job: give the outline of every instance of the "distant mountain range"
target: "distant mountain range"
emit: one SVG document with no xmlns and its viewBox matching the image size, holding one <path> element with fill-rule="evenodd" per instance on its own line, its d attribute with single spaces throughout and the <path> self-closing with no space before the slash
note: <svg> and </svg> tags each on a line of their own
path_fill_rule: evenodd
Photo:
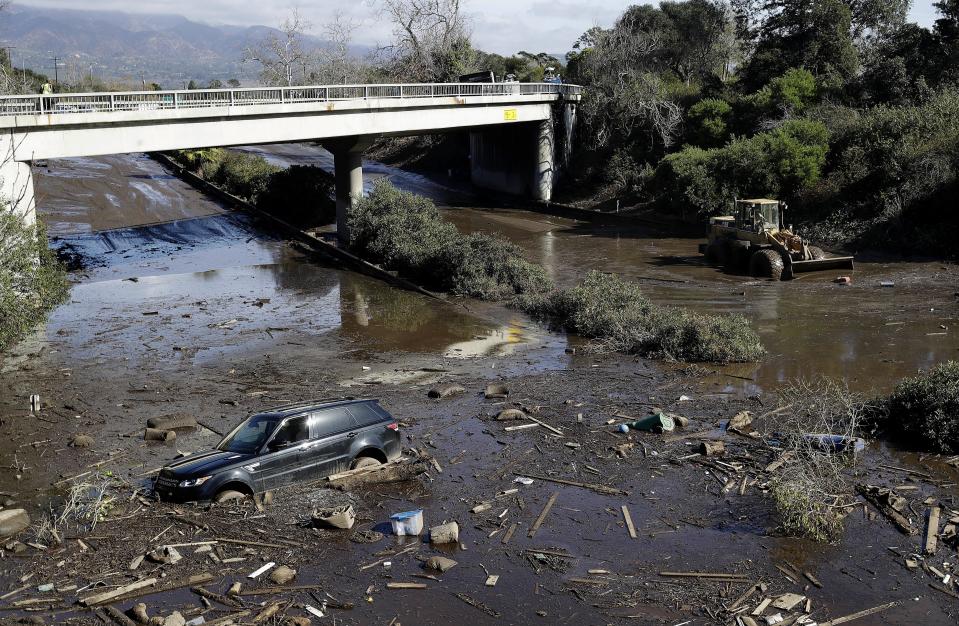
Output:
<svg viewBox="0 0 959 626">
<path fill-rule="evenodd" d="M 132 83 L 156 82 L 167 88 L 181 88 L 192 79 L 203 86 L 213 79 L 223 81 L 236 77 L 245 84 L 255 84 L 259 68 L 242 62 L 243 51 L 247 46 L 262 39 L 276 30 L 265 26 L 244 27 L 198 23 L 178 15 L 148 15 L 117 12 L 45 9 L 13 5 L 0 18 L 0 46 L 13 46 L 14 64 L 53 76 L 54 56 L 59 57 L 58 69 L 61 79 L 77 82 L 80 75 L 87 76 L 91 71 L 98 79 L 117 79 Z M 306 44 L 321 48 L 326 43 L 315 37 L 305 37 Z M 356 45 L 354 53 L 363 54 L 369 49 Z"/>
</svg>

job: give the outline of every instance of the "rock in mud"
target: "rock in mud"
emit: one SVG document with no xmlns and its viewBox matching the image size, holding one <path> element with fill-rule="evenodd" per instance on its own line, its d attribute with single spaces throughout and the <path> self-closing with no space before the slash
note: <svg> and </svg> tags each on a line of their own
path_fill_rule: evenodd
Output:
<svg viewBox="0 0 959 626">
<path fill-rule="evenodd" d="M 504 421 L 523 420 L 527 419 L 526 413 L 521 410 L 512 408 L 508 409 L 504 409 L 498 413 L 495 419 L 498 421 Z"/>
<path fill-rule="evenodd" d="M 69 445 L 76 448 L 88 448 L 94 446 L 95 440 L 91 436 L 84 434 L 77 434 L 70 440 Z"/>
<path fill-rule="evenodd" d="M 465 393 L 466 389 L 460 385 L 452 384 L 442 385 L 432 388 L 428 393 L 428 397 L 436 399 L 443 398 L 458 394 Z"/>
<path fill-rule="evenodd" d="M 459 541 L 459 527 L 456 521 L 430 528 L 430 542 L 436 544 L 442 544 L 455 543 Z"/>
<path fill-rule="evenodd" d="M 425 566 L 428 568 L 444 573 L 458 564 L 455 560 L 440 556 L 433 556 L 426 561 Z"/>
<path fill-rule="evenodd" d="M 185 626 L 186 622 L 185 618 L 178 612 L 174 611 L 171 615 L 167 616 L 163 623 L 166 626 Z"/>
<path fill-rule="evenodd" d="M 270 576 L 271 581 L 278 585 L 285 585 L 291 582 L 296 577 L 296 571 L 286 566 L 280 566 L 273 571 Z"/>
<path fill-rule="evenodd" d="M 173 547 L 166 547 L 151 551 L 147 554 L 147 558 L 154 562 L 162 564 L 174 564 L 178 562 L 182 559 L 182 555 Z"/>
<path fill-rule="evenodd" d="M 147 428 L 144 432 L 144 440 L 151 441 L 161 441 L 168 442 L 176 440 L 176 432 L 173 430 L 166 430 L 151 428 Z"/>
<path fill-rule="evenodd" d="M 727 425 L 727 430 L 733 430 L 745 433 L 747 432 L 752 423 L 752 414 L 748 411 L 741 411 L 730 419 Z"/>
<path fill-rule="evenodd" d="M 8 509 L 0 511 L 0 538 L 12 537 L 30 526 L 30 517 L 24 509 Z"/>
<path fill-rule="evenodd" d="M 494 399 L 507 398 L 509 394 L 509 391 L 506 385 L 502 384 L 490 384 L 486 387 L 485 394 L 486 399 Z"/>
<path fill-rule="evenodd" d="M 174 430 L 192 428 L 196 428 L 198 425 L 195 418 L 191 415 L 179 413 L 172 414 L 151 418 L 147 420 L 147 427 L 160 430 Z"/>
<path fill-rule="evenodd" d="M 311 621 L 309 618 L 300 616 L 291 616 L 286 619 L 283 626 L 311 626 Z"/>
</svg>

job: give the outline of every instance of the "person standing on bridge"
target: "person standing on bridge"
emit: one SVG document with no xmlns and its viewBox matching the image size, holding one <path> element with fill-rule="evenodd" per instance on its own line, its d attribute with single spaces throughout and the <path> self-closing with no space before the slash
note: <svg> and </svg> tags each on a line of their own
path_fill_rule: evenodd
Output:
<svg viewBox="0 0 959 626">
<path fill-rule="evenodd" d="M 48 96 L 53 94 L 53 88 L 49 81 L 45 81 L 41 87 L 41 96 Z M 49 99 L 45 97 L 41 97 L 41 111 L 50 111 L 50 106 Z"/>
</svg>

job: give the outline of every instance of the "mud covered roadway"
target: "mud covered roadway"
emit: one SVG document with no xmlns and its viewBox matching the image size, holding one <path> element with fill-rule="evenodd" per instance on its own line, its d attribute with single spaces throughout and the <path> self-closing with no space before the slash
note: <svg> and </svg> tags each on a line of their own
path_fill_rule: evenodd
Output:
<svg viewBox="0 0 959 626">
<path fill-rule="evenodd" d="M 46 623 L 103 623 L 77 600 L 155 577 L 139 596 L 109 605 L 123 612 L 142 601 L 151 615 L 249 624 L 276 603 L 277 611 L 259 624 L 308 617 L 315 623 L 496 624 L 556 623 L 733 624 L 768 599 L 792 592 L 807 598 L 790 611 L 769 607 L 761 615 L 809 616 L 817 624 L 879 606 L 886 608 L 851 623 L 953 624 L 959 607 L 955 584 L 940 582 L 957 568 L 956 544 L 945 541 L 923 559 L 925 500 L 942 503 L 944 523 L 955 513 L 959 471 L 937 456 L 901 452 L 871 441 L 856 481 L 899 488 L 918 534 L 909 537 L 862 500 L 849 510 L 842 542 L 828 546 L 780 536 L 766 488 L 781 452 L 769 443 L 723 430 L 723 422 L 744 409 L 754 413 L 758 432 L 775 404 L 776 381 L 812 368 L 811 324 L 823 371 L 881 391 L 893 377 L 954 354 L 954 267 L 938 264 L 862 265 L 846 292 L 823 277 L 782 286 L 725 276 L 679 253 L 696 243 L 592 231 L 583 226 L 514 210 L 449 209 L 462 225 L 494 224 L 551 266 L 559 283 L 592 266 L 642 278 L 655 296 L 706 308 L 742 308 L 761 325 L 772 360 L 752 369 L 669 366 L 631 358 L 585 356 L 578 340 L 548 331 L 499 306 L 434 301 L 318 264 L 305 253 L 203 197 L 142 156 L 52 162 L 38 183 L 41 206 L 54 234 L 91 262 L 76 278 L 70 302 L 56 311 L 46 328 L 5 359 L 0 377 L 0 491 L 4 507 L 26 507 L 35 524 L 5 545 L 0 562 L 0 620 L 41 619 Z M 278 490 L 271 504 L 165 505 L 149 499 L 149 474 L 178 453 L 201 450 L 248 413 L 297 399 L 347 395 L 377 397 L 400 420 L 407 455 L 436 460 L 419 479 L 339 490 L 304 488 Z M 442 546 L 389 533 L 389 514 L 423 508 L 426 527 L 455 519 L 460 525 L 459 544 Z M 76 522 L 77 506 L 53 535 L 41 524 L 47 510 L 58 516 L 77 485 L 101 488 L 113 499 L 93 528 Z M 349 531 L 319 530 L 309 523 L 313 506 L 350 502 L 358 512 L 355 530 L 384 532 L 374 544 Z M 615 424 L 655 408 L 690 418 L 686 429 L 664 434 L 617 432 Z M 165 444 L 141 440 L 147 418 L 176 413 L 193 414 L 203 425 Z M 268 594 L 270 571 L 253 580 L 247 576 L 269 562 L 296 569 L 296 578 Z M 496 421 L 497 413 L 519 407 L 547 426 L 506 430 L 533 421 Z M 722 440 L 727 451 L 719 461 L 692 456 L 703 440 Z M 182 559 L 146 559 L 130 570 L 139 556 L 173 544 Z M 424 567 L 423 561 L 438 554 L 459 563 L 444 574 Z M 427 397 L 431 387 L 459 383 L 465 391 L 440 400 Z M 482 390 L 495 381 L 507 385 L 509 397 L 486 399 Z M 149 189 L 116 194 L 125 179 L 147 182 Z M 889 354 L 872 381 L 867 357 Z M 90 448 L 67 445 L 79 433 L 94 438 Z M 44 408 L 31 416 L 28 396 L 38 393 Z M 880 275 L 897 282 L 891 290 L 871 285 Z M 717 577 L 676 577 L 662 573 L 708 572 Z M 422 589 L 390 589 L 390 583 L 417 583 Z M 796 310 L 806 330 L 785 315 Z M 760 581 L 766 587 L 738 600 Z M 224 595 L 238 581 L 241 595 Z M 795 366 L 797 350 L 811 356 Z"/>
</svg>

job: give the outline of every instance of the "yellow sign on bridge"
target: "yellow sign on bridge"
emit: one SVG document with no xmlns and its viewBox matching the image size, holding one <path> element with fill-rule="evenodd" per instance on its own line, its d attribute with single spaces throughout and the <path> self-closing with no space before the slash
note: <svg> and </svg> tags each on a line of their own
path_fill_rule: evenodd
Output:
<svg viewBox="0 0 959 626">
<path fill-rule="evenodd" d="M 517 114 L 517 109 L 504 109 L 504 121 L 515 121 L 518 119 Z"/>
</svg>

